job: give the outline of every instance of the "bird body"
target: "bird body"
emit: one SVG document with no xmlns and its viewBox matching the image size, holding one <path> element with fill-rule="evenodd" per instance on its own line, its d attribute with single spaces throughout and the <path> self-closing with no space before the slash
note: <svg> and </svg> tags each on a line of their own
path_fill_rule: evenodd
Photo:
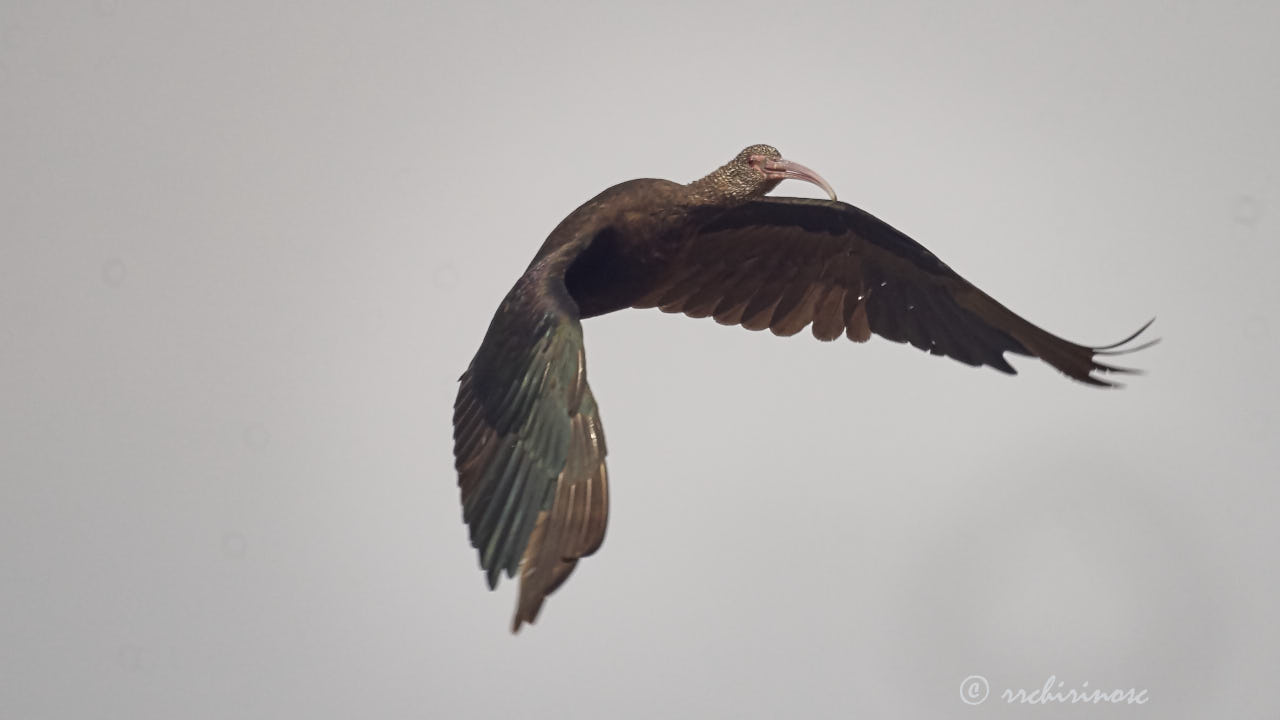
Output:
<svg viewBox="0 0 1280 720">
<path fill-rule="evenodd" d="M 580 320 L 631 307 L 660 309 L 787 336 L 809 327 L 817 339 L 867 341 L 873 333 L 969 364 L 1015 373 L 1004 352 L 1036 356 L 1075 380 L 1102 387 L 1115 384 L 1093 374 L 1132 371 L 1098 362 L 1097 356 L 1130 352 L 1147 345 L 1121 349 L 1147 326 L 1113 346 L 1091 347 L 1068 342 L 1031 324 L 976 288 L 917 242 L 868 213 L 837 201 L 826 180 L 767 146 L 755 144 L 702 179 L 686 184 L 654 179 L 631 180 L 609 188 L 573 211 L 555 228 L 500 305 L 471 364 L 462 376 L 454 412 L 455 455 L 465 519 L 491 588 L 503 572 L 520 575 L 520 594 L 512 630 L 536 619 L 543 602 L 603 540 L 608 510 L 606 448 L 598 408 L 588 383 Z M 764 194 L 789 177 L 823 186 L 832 199 L 764 198 Z"/>
<path fill-rule="evenodd" d="M 687 241 L 695 224 L 689 218 L 700 209 L 687 206 L 687 187 L 670 181 L 653 179 L 637 179 L 615 185 L 571 213 L 550 235 L 530 267 L 536 266 L 540 259 L 552 257 L 567 264 L 563 266 L 563 278 L 567 289 L 578 305 L 580 318 L 589 318 L 628 307 L 656 282 Z"/>
</svg>

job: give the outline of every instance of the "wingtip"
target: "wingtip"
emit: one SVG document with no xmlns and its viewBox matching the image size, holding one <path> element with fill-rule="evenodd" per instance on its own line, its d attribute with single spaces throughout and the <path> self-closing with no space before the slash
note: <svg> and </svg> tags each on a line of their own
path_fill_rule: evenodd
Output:
<svg viewBox="0 0 1280 720">
<path fill-rule="evenodd" d="M 510 631 L 513 635 L 518 634 L 524 625 L 533 625 L 537 618 L 537 610 L 532 615 L 526 614 L 526 608 L 520 607 L 517 610 L 513 617 Z"/>
<path fill-rule="evenodd" d="M 1161 338 L 1156 338 L 1134 347 L 1128 348 L 1123 347 L 1140 336 L 1155 322 L 1156 317 L 1154 316 L 1133 333 L 1120 341 L 1090 348 L 1095 354 L 1108 355 L 1126 354 L 1150 347 L 1160 342 Z"/>
<path fill-rule="evenodd" d="M 1136 368 L 1109 365 L 1095 362 L 1093 371 L 1098 372 L 1123 374 L 1132 375 L 1145 375 L 1146 371 Z"/>
<path fill-rule="evenodd" d="M 1126 384 L 1113 380 L 1100 378 L 1091 374 L 1081 378 L 1073 378 L 1087 385 L 1096 388 L 1104 390 L 1115 389 L 1123 389 Z M 1105 369 L 1103 372 L 1107 372 Z"/>
<path fill-rule="evenodd" d="M 1155 338 L 1139 345 L 1127 348 L 1107 349 L 1094 349 L 1094 354 L 1098 355 L 1113 356 L 1131 354 L 1149 348 L 1158 344 L 1162 341 L 1162 338 Z"/>
<path fill-rule="evenodd" d="M 1137 330 L 1122 340 L 1106 345 L 1088 348 L 1094 357 L 1101 356 L 1114 356 L 1130 354 L 1153 346 L 1161 342 L 1162 338 L 1155 338 L 1131 347 L 1123 347 L 1136 339 L 1154 323 L 1157 318 L 1153 317 Z M 1094 377 L 1093 373 L 1110 373 L 1132 375 L 1146 375 L 1145 371 L 1140 369 L 1111 365 L 1095 360 L 1091 360 L 1091 365 L 1087 379 L 1081 378 L 1086 383 L 1096 387 L 1100 387 L 1122 389 L 1125 384 L 1111 380 Z"/>
<path fill-rule="evenodd" d="M 501 576 L 502 568 L 496 565 L 494 565 L 486 569 L 485 576 L 486 582 L 490 591 L 495 590 Z"/>
<path fill-rule="evenodd" d="M 1140 376 L 1147 374 L 1145 370 L 1133 368 L 1103 364 L 1095 361 L 1085 378 L 1077 378 L 1089 385 L 1096 387 L 1110 389 L 1123 389 L 1127 384 L 1108 378 L 1098 377 L 1093 374 L 1095 373 Z"/>
</svg>

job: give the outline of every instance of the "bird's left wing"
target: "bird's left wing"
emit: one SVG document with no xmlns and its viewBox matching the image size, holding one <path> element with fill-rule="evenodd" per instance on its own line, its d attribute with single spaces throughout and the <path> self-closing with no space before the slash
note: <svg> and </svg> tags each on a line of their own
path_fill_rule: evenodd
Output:
<svg viewBox="0 0 1280 720">
<path fill-rule="evenodd" d="M 763 198 L 725 212 L 700 230 L 690 241 L 655 288 L 633 305 L 701 317 L 713 316 L 721 324 L 739 324 L 754 331 L 768 328 L 777 335 L 793 335 L 811 324 L 814 337 L 828 341 L 844 335 L 860 343 L 875 334 L 972 365 L 987 365 L 1007 373 L 1015 372 L 1002 355 L 1007 352 L 1038 357 L 1073 379 L 1095 385 L 1114 385 L 1094 373 L 1133 372 L 1098 361 L 1097 356 L 1129 352 L 1145 346 L 1119 349 L 1139 333 L 1111 346 L 1092 347 L 1069 342 L 1034 325 L 975 287 L 914 240 L 868 213 L 841 202 L 792 198 Z"/>
<path fill-rule="evenodd" d="M 595 401 L 586 380 L 585 355 L 577 307 L 565 289 L 562 278 L 532 269 L 511 290 L 494 317 L 478 352 L 461 378 L 454 413 L 454 449 L 465 518 L 491 589 L 504 569 L 509 577 L 520 570 L 520 595 L 512 629 L 535 620 L 544 599 L 569 577 L 579 558 L 593 553 L 603 541 L 608 511 L 608 497 L 604 437 Z"/>
</svg>

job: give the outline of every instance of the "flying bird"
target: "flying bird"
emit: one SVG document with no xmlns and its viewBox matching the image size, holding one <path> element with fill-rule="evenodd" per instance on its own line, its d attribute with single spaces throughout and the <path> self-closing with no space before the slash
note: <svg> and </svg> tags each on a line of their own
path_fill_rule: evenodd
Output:
<svg viewBox="0 0 1280 720">
<path fill-rule="evenodd" d="M 474 358 L 462 376 L 453 414 L 455 456 L 465 520 L 491 590 L 503 572 L 521 579 L 512 631 L 536 620 L 543 602 L 604 539 L 608 510 L 606 445 L 597 402 L 588 384 L 581 320 L 627 308 L 654 308 L 789 337 L 810 326 L 816 339 L 866 341 L 874 334 L 970 365 L 1016 373 L 1003 357 L 1006 352 L 1037 357 L 1074 380 L 1097 386 L 1115 386 L 1105 375 L 1136 371 L 1102 363 L 1097 357 L 1135 351 L 1153 344 L 1129 345 L 1151 322 L 1121 342 L 1096 348 L 1072 343 L 1033 325 L 972 285 L 920 244 L 869 213 L 839 201 L 823 177 L 766 145 L 752 145 L 705 177 L 687 184 L 658 179 L 636 179 L 607 189 L 572 212 L 552 232 L 501 303 Z M 783 180 L 793 178 L 819 185 L 831 200 L 764 196 Z"/>
</svg>

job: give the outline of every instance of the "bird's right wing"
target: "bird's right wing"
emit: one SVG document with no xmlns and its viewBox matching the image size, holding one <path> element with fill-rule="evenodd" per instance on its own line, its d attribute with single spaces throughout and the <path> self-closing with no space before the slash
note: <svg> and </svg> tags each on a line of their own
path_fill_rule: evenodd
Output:
<svg viewBox="0 0 1280 720">
<path fill-rule="evenodd" d="M 491 589 L 504 569 L 509 576 L 520 570 L 520 595 L 512 629 L 535 620 L 544 599 L 569 577 L 578 559 L 595 551 L 603 540 L 609 510 L 604 437 L 595 401 L 586 380 L 585 357 L 577 307 L 569 296 L 560 277 L 531 270 L 513 287 L 494 317 L 479 350 L 461 379 L 454 411 L 454 449 L 465 518 Z"/>
<path fill-rule="evenodd" d="M 1091 347 L 1069 342 L 1030 323 L 975 287 L 914 240 L 864 211 L 840 202 L 791 198 L 763 198 L 728 211 L 700 230 L 673 264 L 673 269 L 634 307 L 655 307 L 696 317 L 712 316 L 719 322 L 789 336 L 811 324 L 814 336 L 825 341 L 844 336 L 862 343 L 873 333 L 972 365 L 987 365 L 1007 373 L 1016 372 L 1003 357 L 1005 351 L 1038 357 L 1071 378 L 1094 385 L 1108 386 L 1116 383 L 1093 374 L 1132 371 L 1099 362 L 1095 356 L 1130 352 L 1146 346 L 1118 349 L 1139 334 L 1109 346 Z"/>
</svg>

